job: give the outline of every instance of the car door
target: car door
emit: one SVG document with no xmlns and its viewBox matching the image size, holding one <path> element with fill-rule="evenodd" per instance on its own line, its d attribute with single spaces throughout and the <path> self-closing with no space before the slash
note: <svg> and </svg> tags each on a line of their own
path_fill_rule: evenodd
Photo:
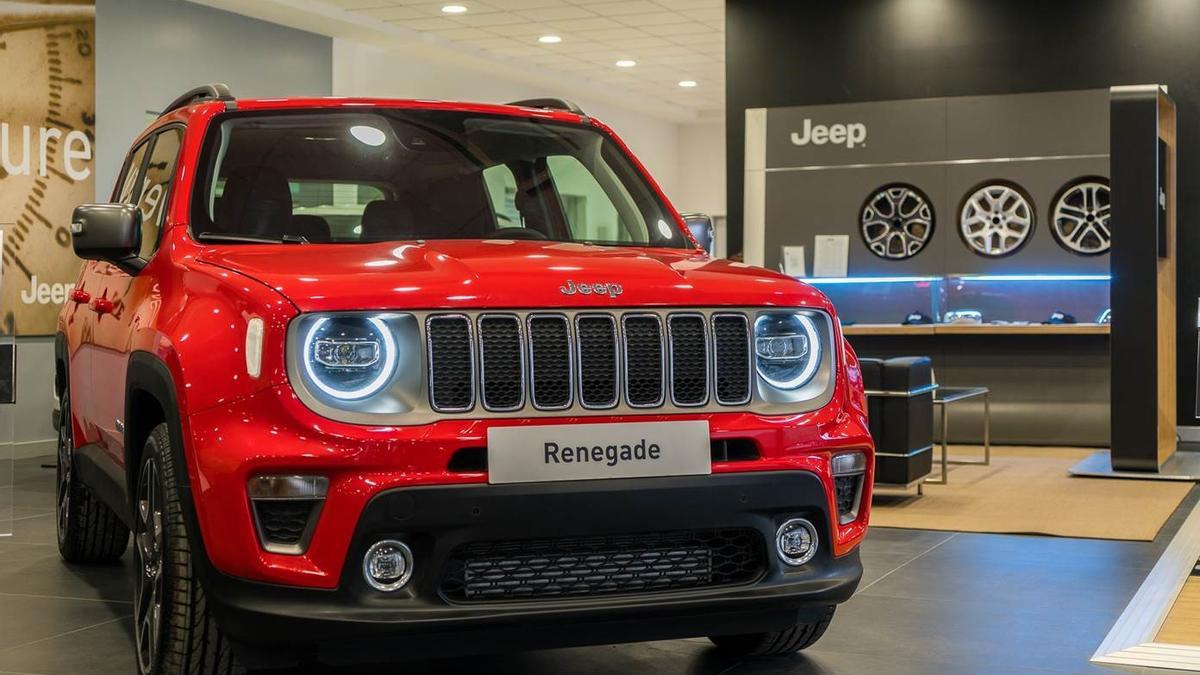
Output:
<svg viewBox="0 0 1200 675">
<path fill-rule="evenodd" d="M 108 388 L 96 389 L 93 374 L 99 312 L 106 309 L 104 298 L 111 265 L 97 261 L 88 261 L 85 265 L 79 281 L 70 296 L 66 316 L 67 330 L 77 348 L 69 357 L 72 408 L 81 433 L 80 444 L 102 444 L 101 429 L 106 401 L 115 395 Z M 141 186 L 149 142 L 143 142 L 132 149 L 126 159 L 112 197 L 115 202 L 135 203 Z"/>
<path fill-rule="evenodd" d="M 102 263 L 97 266 L 98 288 L 92 362 L 93 389 L 104 394 L 93 405 L 102 446 L 118 462 L 123 462 L 124 446 L 125 389 L 128 363 L 138 329 L 152 324 L 160 304 L 158 287 L 152 275 L 147 273 L 132 276 L 114 265 Z M 141 245 L 138 256 L 149 262 L 157 250 L 169 199 L 169 191 L 182 139 L 182 127 L 170 126 L 161 130 L 150 139 L 138 186 L 128 197 L 128 203 L 137 204 L 142 214 Z"/>
</svg>

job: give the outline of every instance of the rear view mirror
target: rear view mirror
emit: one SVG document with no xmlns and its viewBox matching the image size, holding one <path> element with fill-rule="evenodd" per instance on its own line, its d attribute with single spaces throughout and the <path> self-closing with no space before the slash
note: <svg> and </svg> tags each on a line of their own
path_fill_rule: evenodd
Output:
<svg viewBox="0 0 1200 675">
<path fill-rule="evenodd" d="M 138 257 L 142 225 L 142 215 L 137 206 L 123 203 L 82 204 L 74 210 L 71 227 L 73 247 L 77 257 L 108 262 L 130 274 L 136 274 L 146 263 Z"/>
<path fill-rule="evenodd" d="M 700 213 L 686 213 L 681 215 L 692 235 L 703 249 L 704 249 L 711 255 L 713 252 L 714 232 L 712 219 L 709 215 Z"/>
</svg>

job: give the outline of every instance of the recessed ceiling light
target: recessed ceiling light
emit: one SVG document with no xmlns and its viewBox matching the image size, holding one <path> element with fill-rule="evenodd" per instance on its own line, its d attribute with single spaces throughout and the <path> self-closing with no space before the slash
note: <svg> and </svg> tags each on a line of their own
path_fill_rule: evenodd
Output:
<svg viewBox="0 0 1200 675">
<path fill-rule="evenodd" d="M 462 14 L 467 12 L 468 8 L 462 5 L 452 4 L 450 5 L 446 5 L 441 8 L 441 12 L 448 14 Z"/>
<path fill-rule="evenodd" d="M 683 88 L 693 88 L 697 87 L 698 83 L 693 80 L 682 80 L 677 85 Z"/>
<path fill-rule="evenodd" d="M 543 35 L 538 38 L 538 42 L 545 44 L 556 44 L 562 42 L 562 38 L 557 35 Z"/>
<path fill-rule="evenodd" d="M 636 61 L 629 59 L 624 59 L 616 61 L 615 66 L 622 68 L 631 68 L 637 65 Z"/>
</svg>

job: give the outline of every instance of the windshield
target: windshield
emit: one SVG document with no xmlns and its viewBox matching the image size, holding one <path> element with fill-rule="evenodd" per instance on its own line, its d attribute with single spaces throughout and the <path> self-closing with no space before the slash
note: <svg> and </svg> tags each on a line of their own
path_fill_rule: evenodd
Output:
<svg viewBox="0 0 1200 675">
<path fill-rule="evenodd" d="M 691 246 L 658 196 L 614 141 L 593 128 L 518 118 L 443 111 L 377 110 L 234 115 L 218 123 L 206 141 L 193 212 L 192 232 L 198 239 L 229 242 L 269 241 L 350 243 L 434 239 L 524 239 L 685 248 Z"/>
</svg>

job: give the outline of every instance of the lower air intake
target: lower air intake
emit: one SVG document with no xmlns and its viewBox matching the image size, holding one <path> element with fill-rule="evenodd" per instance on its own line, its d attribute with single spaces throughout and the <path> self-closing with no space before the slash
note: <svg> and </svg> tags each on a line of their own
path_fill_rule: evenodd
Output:
<svg viewBox="0 0 1200 675">
<path fill-rule="evenodd" d="M 468 544 L 456 550 L 449 561 L 441 587 L 442 595 L 453 601 L 496 601 L 643 593 L 747 583 L 756 580 L 765 570 L 763 539 L 757 531 L 749 528 L 709 530 Z"/>
</svg>

